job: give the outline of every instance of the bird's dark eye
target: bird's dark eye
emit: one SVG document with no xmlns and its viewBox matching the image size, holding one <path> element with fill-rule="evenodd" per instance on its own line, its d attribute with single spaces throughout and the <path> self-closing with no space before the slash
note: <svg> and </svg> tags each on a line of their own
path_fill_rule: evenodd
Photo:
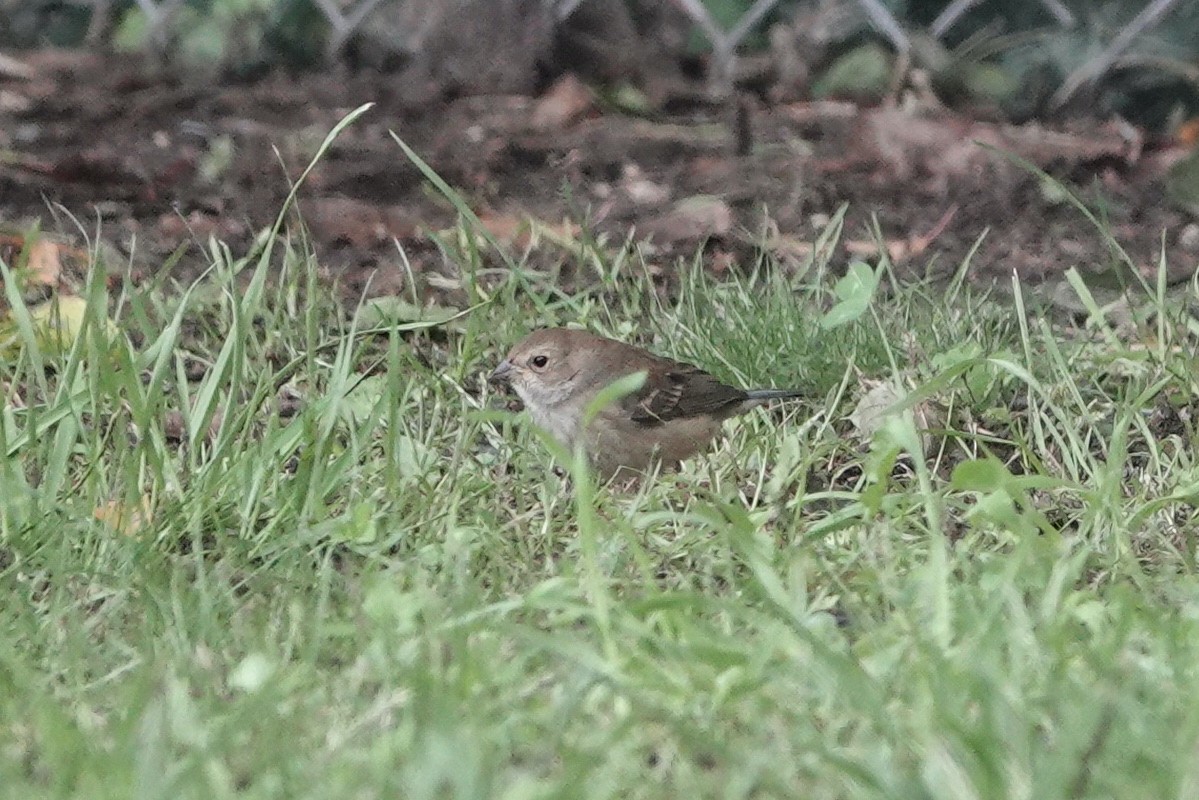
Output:
<svg viewBox="0 0 1199 800">
<path fill-rule="evenodd" d="M 531 358 L 530 361 L 531 366 L 538 369 L 544 368 L 548 363 L 548 357 L 544 355 L 538 355 Z"/>
</svg>

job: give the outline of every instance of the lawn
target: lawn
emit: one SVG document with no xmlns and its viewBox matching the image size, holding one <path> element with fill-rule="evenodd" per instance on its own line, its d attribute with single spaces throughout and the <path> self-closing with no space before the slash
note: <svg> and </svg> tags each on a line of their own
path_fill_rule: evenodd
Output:
<svg viewBox="0 0 1199 800">
<path fill-rule="evenodd" d="M 194 284 L 109 282 L 97 270 L 82 293 L 90 315 L 65 343 L 43 337 L 5 266 L 11 333 L 0 361 L 5 407 L 0 432 L 0 786 L 6 797 L 157 798 L 946 798 L 1199 798 L 1199 583 L 1196 579 L 1195 323 L 1186 309 L 1195 289 L 1133 283 L 1122 306 L 1099 306 L 1080 279 L 1072 284 L 1082 312 L 1065 320 L 1018 284 L 983 290 L 961 279 L 900 283 L 885 263 L 846 268 L 833 245 L 844 234 L 834 218 L 810 260 L 797 270 L 766 262 L 716 279 L 695 259 L 664 289 L 639 254 L 587 240 L 567 257 L 592 278 L 593 289 L 565 295 L 552 274 L 490 251 L 467 216 L 445 244 L 468 304 L 417 312 L 411 298 L 347 306 L 325 287 L 298 227 L 280 227 L 246 255 L 211 247 L 212 271 Z M 729 382 L 805 388 L 804 401 L 728 422 L 726 439 L 709 455 L 631 491 L 595 485 L 576 464 L 556 465 L 545 443 L 484 381 L 507 347 L 535 326 L 576 324 L 699 364 Z"/>
</svg>

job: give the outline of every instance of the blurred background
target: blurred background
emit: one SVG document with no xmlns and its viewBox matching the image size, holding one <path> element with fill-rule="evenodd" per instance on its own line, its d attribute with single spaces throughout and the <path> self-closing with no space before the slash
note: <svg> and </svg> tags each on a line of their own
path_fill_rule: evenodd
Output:
<svg viewBox="0 0 1199 800">
<path fill-rule="evenodd" d="M 388 136 L 392 130 L 463 194 L 489 231 L 510 246 L 561 266 L 584 233 L 620 243 L 634 238 L 666 273 L 671 258 L 703 252 L 714 271 L 751 265 L 766 254 L 782 261 L 806 257 L 815 233 L 848 203 L 847 257 L 885 257 L 919 271 L 971 257 L 977 275 L 1041 278 L 1075 265 L 1101 273 L 1110 255 L 1060 189 L 1029 168 L 1043 170 L 1097 211 L 1147 270 L 1154 270 L 1164 242 L 1175 277 L 1189 276 L 1199 260 L 1199 160 L 1199 1 L 951 0 L 258 0 L 0 0 L 0 223 L 102 217 L 110 244 L 124 258 L 157 263 L 186 243 L 249 241 L 278 209 L 292 179 L 336 120 L 361 102 L 377 107 L 342 137 L 311 178 L 301 211 L 324 264 L 352 289 L 388 291 L 448 268 L 431 232 L 453 226 L 456 215 Z M 417 270 L 394 270 L 398 242 Z"/>
</svg>

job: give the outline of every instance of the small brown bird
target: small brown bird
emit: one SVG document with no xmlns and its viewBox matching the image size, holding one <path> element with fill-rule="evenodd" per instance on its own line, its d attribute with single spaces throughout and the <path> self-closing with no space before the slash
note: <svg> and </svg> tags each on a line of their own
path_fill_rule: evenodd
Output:
<svg viewBox="0 0 1199 800">
<path fill-rule="evenodd" d="M 558 328 L 537 330 L 512 348 L 491 375 L 489 381 L 508 383 L 522 399 L 534 422 L 570 451 L 580 442 L 600 478 L 630 477 L 659 463 L 669 468 L 711 445 L 724 420 L 770 400 L 800 397 L 802 392 L 772 389 L 741 390 L 724 384 L 697 367 L 662 357 L 631 345 L 579 330 Z M 599 392 L 621 378 L 644 370 L 647 374 L 641 389 L 604 408 L 582 431 L 584 414 Z"/>
</svg>

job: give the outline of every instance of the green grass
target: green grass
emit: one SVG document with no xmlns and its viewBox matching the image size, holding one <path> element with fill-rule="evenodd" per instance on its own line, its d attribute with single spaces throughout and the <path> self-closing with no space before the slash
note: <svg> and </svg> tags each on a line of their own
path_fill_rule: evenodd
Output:
<svg viewBox="0 0 1199 800">
<path fill-rule="evenodd" d="M 817 323 L 834 300 L 825 262 L 792 276 L 770 268 L 723 282 L 684 266 L 676 290 L 664 297 L 638 258 L 578 254 L 596 289 L 568 296 L 526 265 L 487 274 L 478 250 L 454 251 L 476 308 L 445 324 L 380 322 L 379 309 L 338 307 L 300 245 L 278 237 L 272 254 L 239 260 L 216 249 L 213 272 L 193 288 L 124 285 L 109 297 L 101 274 L 90 281 L 89 308 L 113 308 L 121 335 L 110 343 L 95 320 L 65 353 L 40 344 L 29 328 L 0 365 L 6 402 L 0 438 L 0 791 L 8 797 L 533 798 L 1193 798 L 1199 796 L 1199 627 L 1194 504 L 1199 488 L 1192 428 L 1161 429 L 1152 416 L 1193 409 L 1193 332 L 1163 294 L 1143 302 L 1159 316 L 1129 333 L 1095 318 L 1073 327 L 959 286 L 895 285 L 854 322 L 826 330 Z M 555 475 L 543 443 L 487 391 L 483 378 L 509 345 L 534 326 L 577 322 L 700 363 L 729 380 L 808 388 L 806 403 L 745 417 L 711 456 L 630 494 Z M 876 381 L 897 381 L 903 408 L 863 431 L 853 410 Z M 298 413 L 276 399 L 281 386 L 301 396 Z"/>
</svg>

